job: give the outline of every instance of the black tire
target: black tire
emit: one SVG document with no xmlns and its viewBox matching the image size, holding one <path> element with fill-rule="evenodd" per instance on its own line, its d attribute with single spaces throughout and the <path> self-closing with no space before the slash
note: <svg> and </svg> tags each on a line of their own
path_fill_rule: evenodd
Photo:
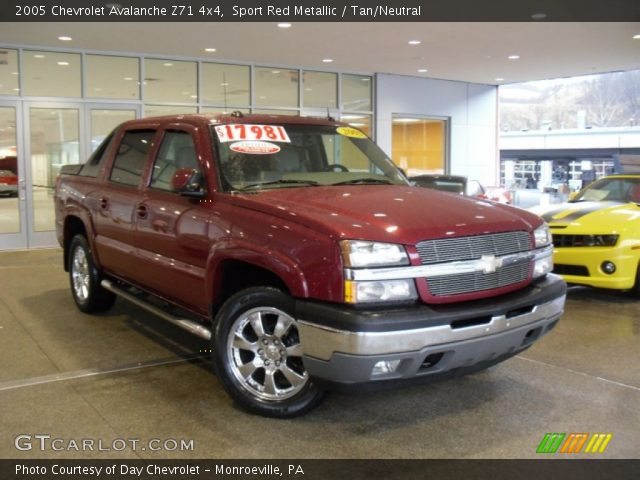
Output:
<svg viewBox="0 0 640 480">
<path fill-rule="evenodd" d="M 640 261 L 637 268 L 636 279 L 635 284 L 630 293 L 635 298 L 640 299 Z"/>
<path fill-rule="evenodd" d="M 68 267 L 71 291 L 74 300 L 78 308 L 82 311 L 86 313 L 105 311 L 112 307 L 116 298 L 115 294 L 104 289 L 100 284 L 102 277 L 95 265 L 89 245 L 84 235 L 78 234 L 71 241 L 68 254 Z"/>
<path fill-rule="evenodd" d="M 271 287 L 253 287 L 238 292 L 226 301 L 215 318 L 216 325 L 212 341 L 213 363 L 218 377 L 227 392 L 238 405 L 249 412 L 269 417 L 288 418 L 304 414 L 318 405 L 324 397 L 325 392 L 314 383 L 303 366 L 297 323 L 293 316 L 293 298 L 281 291 Z"/>
</svg>

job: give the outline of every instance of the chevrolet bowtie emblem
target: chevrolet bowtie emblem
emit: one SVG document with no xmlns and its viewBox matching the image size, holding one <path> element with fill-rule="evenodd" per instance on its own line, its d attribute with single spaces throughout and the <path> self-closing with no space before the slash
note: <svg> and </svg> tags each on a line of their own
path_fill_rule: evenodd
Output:
<svg viewBox="0 0 640 480">
<path fill-rule="evenodd" d="M 492 255 L 483 255 L 480 259 L 480 266 L 482 270 L 485 274 L 493 273 L 502 266 L 502 258 L 498 258 Z"/>
</svg>

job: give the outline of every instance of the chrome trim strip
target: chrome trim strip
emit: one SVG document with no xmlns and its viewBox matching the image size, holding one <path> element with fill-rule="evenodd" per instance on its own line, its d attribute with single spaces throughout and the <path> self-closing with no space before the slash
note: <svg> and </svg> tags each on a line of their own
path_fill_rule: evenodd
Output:
<svg viewBox="0 0 640 480">
<path fill-rule="evenodd" d="M 554 321 L 563 313 L 565 295 L 549 302 L 535 306 L 531 312 L 509 318 L 504 315 L 498 315 L 491 318 L 490 322 L 465 328 L 453 329 L 448 325 L 418 329 L 380 332 L 356 332 L 340 330 L 314 324 L 298 318 L 298 327 L 304 355 L 328 361 L 336 352 L 355 355 L 382 355 L 416 351 L 429 346 L 445 344 L 487 336 L 520 327 L 543 320 Z"/>
<path fill-rule="evenodd" d="M 554 248 L 550 245 L 539 249 L 496 257 L 492 256 L 484 256 L 479 259 L 467 261 L 448 262 L 442 264 L 384 268 L 354 269 L 346 268 L 344 272 L 345 280 L 362 281 L 370 281 L 391 280 L 413 278 L 425 278 L 466 273 L 482 272 L 491 273 L 498 268 L 551 256 Z"/>
</svg>

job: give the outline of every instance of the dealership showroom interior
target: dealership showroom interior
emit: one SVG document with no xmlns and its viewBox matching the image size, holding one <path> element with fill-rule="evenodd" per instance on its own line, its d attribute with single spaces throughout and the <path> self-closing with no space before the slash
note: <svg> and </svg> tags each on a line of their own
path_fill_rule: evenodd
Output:
<svg viewBox="0 0 640 480">
<path fill-rule="evenodd" d="M 255 458 L 547 458 L 639 458 L 640 431 L 640 22 L 551 22 L 539 11 L 527 22 L 384 22 L 0 23 L 0 454 L 0 458 Z M 244 178 L 250 159 L 261 175 Z M 179 162 L 184 151 L 191 152 L 192 166 Z"/>
</svg>

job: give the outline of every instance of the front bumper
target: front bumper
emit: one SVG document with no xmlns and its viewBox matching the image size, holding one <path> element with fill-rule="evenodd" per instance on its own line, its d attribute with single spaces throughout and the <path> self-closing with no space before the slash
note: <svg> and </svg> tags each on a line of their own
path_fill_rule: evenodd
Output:
<svg viewBox="0 0 640 480">
<path fill-rule="evenodd" d="M 636 281 L 637 270 L 640 262 L 640 249 L 634 250 L 623 244 L 623 246 L 615 247 L 575 247 L 555 248 L 554 253 L 554 272 L 561 274 L 568 283 L 608 289 L 625 290 L 633 288 Z M 612 274 L 605 274 L 600 266 L 606 261 L 613 262 L 616 266 L 616 271 Z"/>
<path fill-rule="evenodd" d="M 556 275 L 549 276 L 523 290 L 491 299 L 436 307 L 423 305 L 409 308 L 389 310 L 360 310 L 303 301 L 298 302 L 296 315 L 299 329 L 305 367 L 312 377 L 336 384 L 349 385 L 390 380 L 404 380 L 419 377 L 437 376 L 450 371 L 463 369 L 472 370 L 477 366 L 488 365 L 509 357 L 528 347 L 554 327 L 563 312 L 566 289 L 565 283 Z M 382 361 L 394 362 L 398 367 L 392 371 L 374 374 L 374 366 Z"/>
</svg>

